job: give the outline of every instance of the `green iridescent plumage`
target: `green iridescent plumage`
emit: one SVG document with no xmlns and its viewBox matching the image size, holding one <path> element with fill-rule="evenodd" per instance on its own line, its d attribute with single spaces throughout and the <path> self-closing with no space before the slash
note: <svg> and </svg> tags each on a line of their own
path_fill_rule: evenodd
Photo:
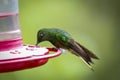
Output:
<svg viewBox="0 0 120 80">
<path fill-rule="evenodd" d="M 44 29 L 40 29 L 37 34 L 37 42 L 36 44 L 37 46 L 40 42 L 44 41 L 48 41 L 52 43 L 56 48 L 61 48 L 69 50 L 71 52 L 82 59 L 91 69 L 92 67 L 90 65 L 90 63 L 93 63 L 91 59 L 91 58 L 98 59 L 98 57 L 90 51 L 81 45 L 72 38 L 69 33 L 66 32 L 62 30 L 54 28 L 42 28 Z"/>
</svg>

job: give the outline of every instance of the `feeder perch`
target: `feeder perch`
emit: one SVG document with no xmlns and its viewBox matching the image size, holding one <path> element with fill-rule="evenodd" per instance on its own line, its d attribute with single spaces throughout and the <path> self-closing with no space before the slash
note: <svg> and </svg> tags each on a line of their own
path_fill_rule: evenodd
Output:
<svg viewBox="0 0 120 80">
<path fill-rule="evenodd" d="M 42 47 L 31 45 L 24 45 L 23 42 L 21 35 L 21 32 L 19 22 L 19 17 L 18 4 L 18 0 L 0 0 L 0 73 L 4 72 L 8 72 L 20 70 L 31 68 L 44 65 L 46 62 L 47 64 L 48 59 L 56 57 L 60 55 L 61 53 L 61 51 L 57 49 L 53 48 L 48 48 Z M 49 54 L 51 51 L 56 53 L 50 54 Z"/>
</svg>

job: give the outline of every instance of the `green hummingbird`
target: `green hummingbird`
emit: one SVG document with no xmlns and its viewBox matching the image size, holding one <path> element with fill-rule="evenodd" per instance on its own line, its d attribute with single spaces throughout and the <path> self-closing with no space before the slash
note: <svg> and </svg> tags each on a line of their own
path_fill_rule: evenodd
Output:
<svg viewBox="0 0 120 80">
<path fill-rule="evenodd" d="M 60 48 L 61 48 L 65 49 L 69 51 L 75 55 L 81 58 L 88 66 L 90 68 L 93 70 L 91 66 L 91 62 L 92 64 L 93 62 L 91 58 L 95 59 L 99 59 L 98 57 L 86 48 L 74 40 L 69 33 L 66 32 L 66 31 L 55 28 L 42 28 L 44 29 L 40 29 L 37 34 L 37 38 L 36 47 L 40 42 L 44 41 L 48 41 L 52 43 L 55 47 L 59 49 Z"/>
</svg>

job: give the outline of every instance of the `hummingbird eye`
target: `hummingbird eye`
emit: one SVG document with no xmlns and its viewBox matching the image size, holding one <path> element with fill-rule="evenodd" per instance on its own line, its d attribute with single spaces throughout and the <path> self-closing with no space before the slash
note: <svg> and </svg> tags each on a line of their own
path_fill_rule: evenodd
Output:
<svg viewBox="0 0 120 80">
<path fill-rule="evenodd" d="M 45 35 L 42 33 L 41 32 L 40 37 L 43 37 Z"/>
</svg>

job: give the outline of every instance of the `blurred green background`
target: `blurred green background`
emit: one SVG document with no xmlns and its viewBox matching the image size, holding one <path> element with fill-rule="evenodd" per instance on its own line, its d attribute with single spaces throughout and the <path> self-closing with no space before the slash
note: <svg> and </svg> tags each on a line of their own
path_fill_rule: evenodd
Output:
<svg viewBox="0 0 120 80">
<path fill-rule="evenodd" d="M 4 73 L 0 73 L 0 80 L 119 80 L 120 78 L 120 56 L 120 48 L 119 44 L 120 38 L 120 13 L 119 9 L 120 7 L 119 0 L 19 0 L 20 22 L 21 24 L 22 36 L 25 44 L 35 44 L 36 40 L 36 34 L 39 29 L 47 27 L 52 27 L 59 28 L 65 30 L 71 34 L 76 41 L 77 41 L 92 51 L 98 56 L 99 56 L 100 60 L 94 60 L 95 65 L 93 65 L 95 71 L 93 72 L 78 58 L 68 52 L 68 54 L 62 54 L 61 56 L 51 59 L 43 66 L 31 69 L 24 70 L 15 72 Z M 44 42 L 39 45 L 43 46 L 48 47 L 53 47 L 50 43 L 46 42 Z"/>
</svg>

